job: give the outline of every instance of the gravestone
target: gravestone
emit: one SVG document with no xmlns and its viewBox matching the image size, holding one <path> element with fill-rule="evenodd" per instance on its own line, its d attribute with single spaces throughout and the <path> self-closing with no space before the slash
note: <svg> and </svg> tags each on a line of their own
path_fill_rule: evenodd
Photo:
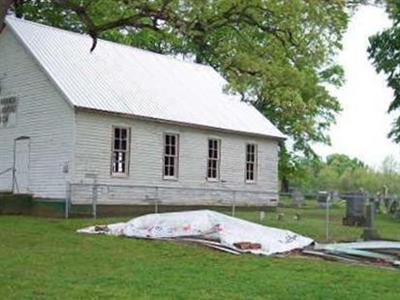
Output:
<svg viewBox="0 0 400 300">
<path fill-rule="evenodd" d="M 294 207 L 300 207 L 304 204 L 304 200 L 305 200 L 304 196 L 301 191 L 297 190 L 294 190 L 292 193 L 292 203 Z"/>
<path fill-rule="evenodd" d="M 397 195 L 396 195 L 389 197 L 387 210 L 389 214 L 396 218 L 400 218 L 400 200 Z"/>
<path fill-rule="evenodd" d="M 332 203 L 338 202 L 340 199 L 340 195 L 338 191 L 333 191 L 331 194 L 331 199 L 330 199 Z"/>
<path fill-rule="evenodd" d="M 320 191 L 319 190 L 317 199 L 318 207 L 321 208 L 326 208 L 328 204 L 329 208 L 330 206 L 332 201 L 331 200 L 331 194 L 329 192 L 325 191 Z"/>
<path fill-rule="evenodd" d="M 366 211 L 366 194 L 362 192 L 355 193 L 351 193 L 343 195 L 342 197 L 346 202 L 346 215 L 343 219 L 343 225 L 352 226 L 364 226 L 367 224 Z"/>
<path fill-rule="evenodd" d="M 369 202 L 366 207 L 366 227 L 363 232 L 362 237 L 365 240 L 376 240 L 380 239 L 380 237 L 376 228 L 375 227 L 375 219 L 376 213 L 375 200 L 373 197 Z"/>
<path fill-rule="evenodd" d="M 389 197 L 388 204 L 388 212 L 391 214 L 395 213 L 398 209 L 400 205 L 398 198 L 395 196 L 391 196 L 393 197 Z"/>
</svg>

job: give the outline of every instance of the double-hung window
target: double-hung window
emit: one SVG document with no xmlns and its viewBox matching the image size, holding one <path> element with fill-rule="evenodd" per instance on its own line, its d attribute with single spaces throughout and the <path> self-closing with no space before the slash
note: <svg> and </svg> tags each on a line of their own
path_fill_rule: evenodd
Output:
<svg viewBox="0 0 400 300">
<path fill-rule="evenodd" d="M 113 134 L 112 153 L 111 174 L 117 176 L 124 176 L 128 175 L 129 167 L 129 156 L 130 134 L 130 129 L 121 127 L 113 127 Z"/>
<path fill-rule="evenodd" d="M 172 134 L 168 133 L 164 135 L 164 162 L 163 175 L 164 179 L 178 179 L 178 161 L 179 155 L 178 157 L 179 151 L 179 134 Z"/>
<path fill-rule="evenodd" d="M 207 179 L 211 181 L 215 181 L 219 180 L 220 174 L 220 143 L 221 143 L 219 139 L 209 139 L 208 142 L 208 153 L 207 174 Z"/>
<path fill-rule="evenodd" d="M 257 165 L 257 145 L 255 144 L 247 144 L 246 147 L 246 167 L 245 178 L 247 183 L 252 183 L 256 181 Z"/>
</svg>

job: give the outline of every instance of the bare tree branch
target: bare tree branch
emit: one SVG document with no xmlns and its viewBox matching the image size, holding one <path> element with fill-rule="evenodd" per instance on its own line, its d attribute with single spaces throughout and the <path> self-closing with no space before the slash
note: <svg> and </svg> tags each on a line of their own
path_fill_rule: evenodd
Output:
<svg viewBox="0 0 400 300">
<path fill-rule="evenodd" d="M 102 32 L 113 29 L 128 27 L 138 29 L 146 28 L 158 32 L 163 32 L 161 27 L 166 24 L 182 34 L 190 36 L 199 49 L 207 50 L 206 40 L 209 33 L 227 26 L 239 33 L 242 24 L 246 24 L 258 29 L 273 36 L 285 46 L 287 42 L 295 46 L 295 42 L 290 32 L 284 30 L 273 26 L 277 17 L 274 12 L 265 7 L 245 3 L 241 4 L 233 4 L 220 14 L 212 16 L 208 19 L 202 20 L 195 18 L 190 20 L 186 20 L 176 11 L 169 7 L 173 0 L 163 0 L 161 6 L 155 6 L 151 2 L 137 3 L 127 0 L 123 1 L 131 10 L 131 15 L 127 16 L 100 24 L 96 24 L 89 12 L 90 7 L 94 1 L 88 1 L 85 5 L 81 4 L 77 1 L 67 0 L 53 0 L 55 4 L 67 10 L 75 13 L 79 18 L 85 27 L 86 32 L 92 37 L 93 41 L 90 51 L 94 50 L 97 44 L 97 38 Z M 11 5 L 20 6 L 22 0 L 0 0 L 0 25 L 4 20 L 5 16 Z M 261 14 L 264 18 L 254 17 Z"/>
</svg>

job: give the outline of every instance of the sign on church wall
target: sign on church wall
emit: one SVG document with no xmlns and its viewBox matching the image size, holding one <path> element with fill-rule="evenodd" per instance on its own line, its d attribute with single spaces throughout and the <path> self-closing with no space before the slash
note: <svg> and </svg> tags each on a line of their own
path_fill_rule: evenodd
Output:
<svg viewBox="0 0 400 300">
<path fill-rule="evenodd" d="M 0 128 L 6 128 L 15 127 L 16 125 L 17 103 L 17 98 L 15 97 L 5 97 L 1 98 L 0 96 Z"/>
</svg>

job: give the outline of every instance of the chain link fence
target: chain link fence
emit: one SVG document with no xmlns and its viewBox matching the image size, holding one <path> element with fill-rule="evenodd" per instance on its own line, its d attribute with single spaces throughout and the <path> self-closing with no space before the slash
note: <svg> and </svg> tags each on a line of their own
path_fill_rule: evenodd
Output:
<svg viewBox="0 0 400 300">
<path fill-rule="evenodd" d="M 67 185 L 67 193 L 65 207 L 65 217 L 68 218 L 71 213 L 71 206 L 91 206 L 91 214 L 95 219 L 98 214 L 98 205 L 129 205 L 153 207 L 155 213 L 159 212 L 160 207 L 187 206 L 187 207 L 216 206 L 225 208 L 230 210 L 231 215 L 235 215 L 236 206 L 264 209 L 267 207 L 276 207 L 278 195 L 272 192 L 245 190 L 240 190 L 224 188 L 206 188 L 158 186 L 138 185 L 116 185 L 93 183 L 73 183 Z"/>
</svg>

